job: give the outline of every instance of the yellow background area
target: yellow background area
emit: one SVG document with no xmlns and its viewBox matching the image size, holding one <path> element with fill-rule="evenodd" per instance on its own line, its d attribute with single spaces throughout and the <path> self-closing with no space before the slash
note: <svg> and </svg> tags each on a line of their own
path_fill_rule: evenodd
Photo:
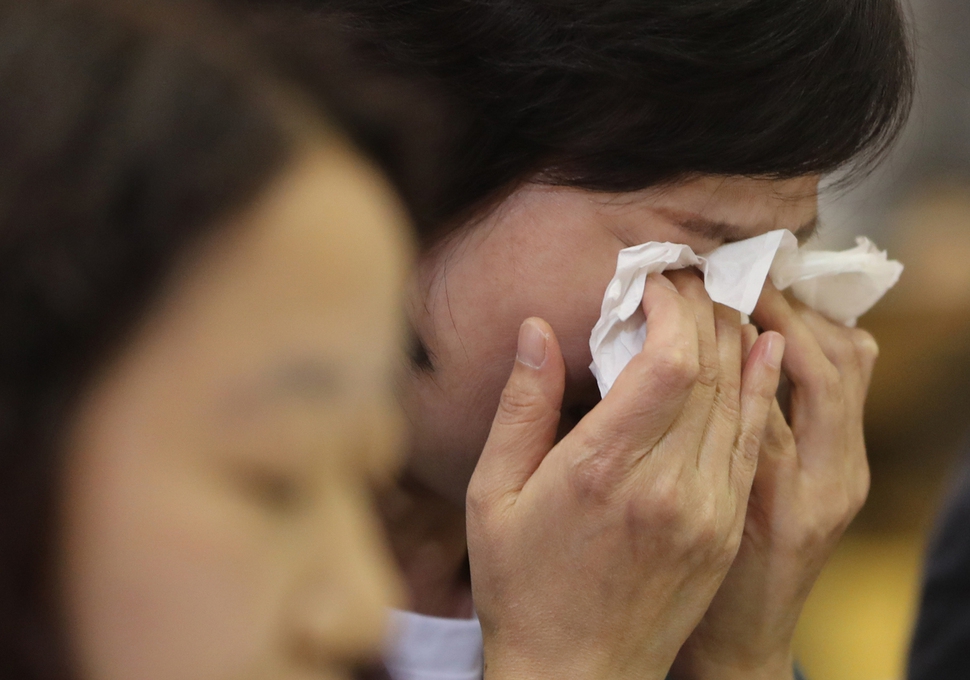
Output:
<svg viewBox="0 0 970 680">
<path fill-rule="evenodd" d="M 954 472 L 970 453 L 961 449 L 970 435 L 970 265 L 970 186 L 970 181 L 935 183 L 916 190 L 895 213 L 889 252 L 907 265 L 899 285 L 860 323 L 878 339 L 881 350 L 867 404 L 866 437 L 872 475 L 870 498 L 816 584 L 806 606 L 796 638 L 796 652 L 810 680 L 902 680 L 905 676 L 905 660 L 916 612 L 925 549 Z"/>
<path fill-rule="evenodd" d="M 904 677 L 904 658 L 911 632 L 922 553 L 922 537 L 913 535 L 878 538 L 853 536 L 846 539 L 818 582 L 807 604 L 796 638 L 796 653 L 808 677 L 815 680 L 888 680 Z"/>
</svg>

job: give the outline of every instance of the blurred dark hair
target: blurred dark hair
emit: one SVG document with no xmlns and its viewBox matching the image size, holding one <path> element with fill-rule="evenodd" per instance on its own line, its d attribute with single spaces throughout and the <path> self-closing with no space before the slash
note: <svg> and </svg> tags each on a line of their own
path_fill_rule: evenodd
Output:
<svg viewBox="0 0 970 680">
<path fill-rule="evenodd" d="M 300 82 L 262 67 L 259 40 L 199 1 L 183 5 L 82 0 L 0 0 L 0 678 L 35 680 L 71 677 L 51 576 L 59 466 L 57 437 L 80 389 L 138 319 L 177 260 L 205 234 L 225 226 L 234 212 L 245 209 L 300 149 L 305 122 L 317 113 L 301 99 Z M 316 77 L 313 91 L 321 104 L 340 83 L 318 133 L 332 127 L 345 129 L 397 181 L 420 224 L 422 199 L 410 172 L 408 154 L 419 150 L 429 126 L 408 127 L 413 112 L 428 106 L 410 104 L 406 89 L 373 81 L 344 54 L 336 39 L 325 43 L 319 30 L 317 50 L 328 50 L 327 83 Z M 428 152 L 413 167 L 431 168 Z"/>
<path fill-rule="evenodd" d="M 785 178 L 834 170 L 855 159 L 866 169 L 897 135 L 910 107 L 913 74 L 905 20 L 895 0 L 223 0 L 235 5 L 302 9 L 306 25 L 336 13 L 349 36 L 368 50 L 374 61 L 412 78 L 429 80 L 442 87 L 466 121 L 449 166 L 449 180 L 436 214 L 439 222 L 465 216 L 527 178 L 610 193 L 635 190 L 698 173 Z"/>
<path fill-rule="evenodd" d="M 446 98 L 438 82 L 414 73 L 406 73 L 374 58 L 354 31 L 349 31 L 333 13 L 306 7 L 298 0 L 216 0 L 247 30 L 275 71 L 300 87 L 302 92 L 331 113 L 356 146 L 376 161 L 405 201 L 420 242 L 429 243 L 441 232 L 442 210 L 450 185 L 451 153 L 470 119 Z"/>
</svg>

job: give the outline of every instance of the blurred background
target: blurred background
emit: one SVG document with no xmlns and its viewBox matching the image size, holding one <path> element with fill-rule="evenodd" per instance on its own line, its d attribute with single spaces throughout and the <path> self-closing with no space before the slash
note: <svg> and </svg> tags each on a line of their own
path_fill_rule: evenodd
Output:
<svg viewBox="0 0 970 680">
<path fill-rule="evenodd" d="M 889 680 L 904 677 L 904 660 L 916 610 L 923 553 L 963 447 L 970 447 L 970 0 L 904 0 L 909 3 L 917 44 L 918 86 L 916 107 L 903 139 L 877 173 L 852 186 L 828 191 L 822 206 L 821 247 L 849 248 L 858 234 L 867 235 L 907 267 L 899 284 L 860 324 L 878 339 L 881 349 L 868 404 L 867 439 L 873 482 L 868 503 L 852 526 L 811 595 L 797 638 L 797 652 L 810 678 L 817 680 Z"/>
</svg>

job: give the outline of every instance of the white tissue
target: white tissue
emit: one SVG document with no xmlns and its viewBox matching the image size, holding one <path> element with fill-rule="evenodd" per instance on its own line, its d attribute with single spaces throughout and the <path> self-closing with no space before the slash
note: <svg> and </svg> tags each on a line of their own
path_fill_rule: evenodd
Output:
<svg viewBox="0 0 970 680">
<path fill-rule="evenodd" d="M 642 348 L 646 335 L 646 321 L 641 306 L 646 278 L 649 274 L 694 266 L 703 272 L 705 287 L 711 299 L 748 315 L 753 311 L 768 275 L 780 291 L 790 287 L 795 297 L 832 320 L 851 326 L 897 282 L 903 268 L 899 262 L 891 261 L 866 238 L 859 237 L 855 248 L 840 252 L 800 250 L 795 235 L 786 230 L 778 230 L 754 238 L 725 245 L 703 255 L 696 255 L 687 245 L 652 242 L 619 251 L 616 274 L 606 289 L 599 320 L 593 329 L 590 340 L 593 361 L 590 368 L 597 380 L 601 394 L 605 396 L 624 367 Z"/>
</svg>

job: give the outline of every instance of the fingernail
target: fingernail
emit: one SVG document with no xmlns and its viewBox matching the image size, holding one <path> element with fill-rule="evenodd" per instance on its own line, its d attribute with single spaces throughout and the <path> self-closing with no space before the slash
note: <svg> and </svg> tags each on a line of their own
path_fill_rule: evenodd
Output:
<svg viewBox="0 0 970 680">
<path fill-rule="evenodd" d="M 785 340 L 783 336 L 774 333 L 768 338 L 767 361 L 770 366 L 775 369 L 780 368 L 783 359 L 785 347 Z"/>
<path fill-rule="evenodd" d="M 657 283 L 673 291 L 677 292 L 676 286 L 666 277 L 663 274 L 658 273 L 654 274 L 651 274 L 650 277 L 652 279 Z"/>
<path fill-rule="evenodd" d="M 528 319 L 521 325 L 519 333 L 516 360 L 534 369 L 539 369 L 544 363 L 546 356 L 547 337 L 533 320 Z"/>
</svg>

